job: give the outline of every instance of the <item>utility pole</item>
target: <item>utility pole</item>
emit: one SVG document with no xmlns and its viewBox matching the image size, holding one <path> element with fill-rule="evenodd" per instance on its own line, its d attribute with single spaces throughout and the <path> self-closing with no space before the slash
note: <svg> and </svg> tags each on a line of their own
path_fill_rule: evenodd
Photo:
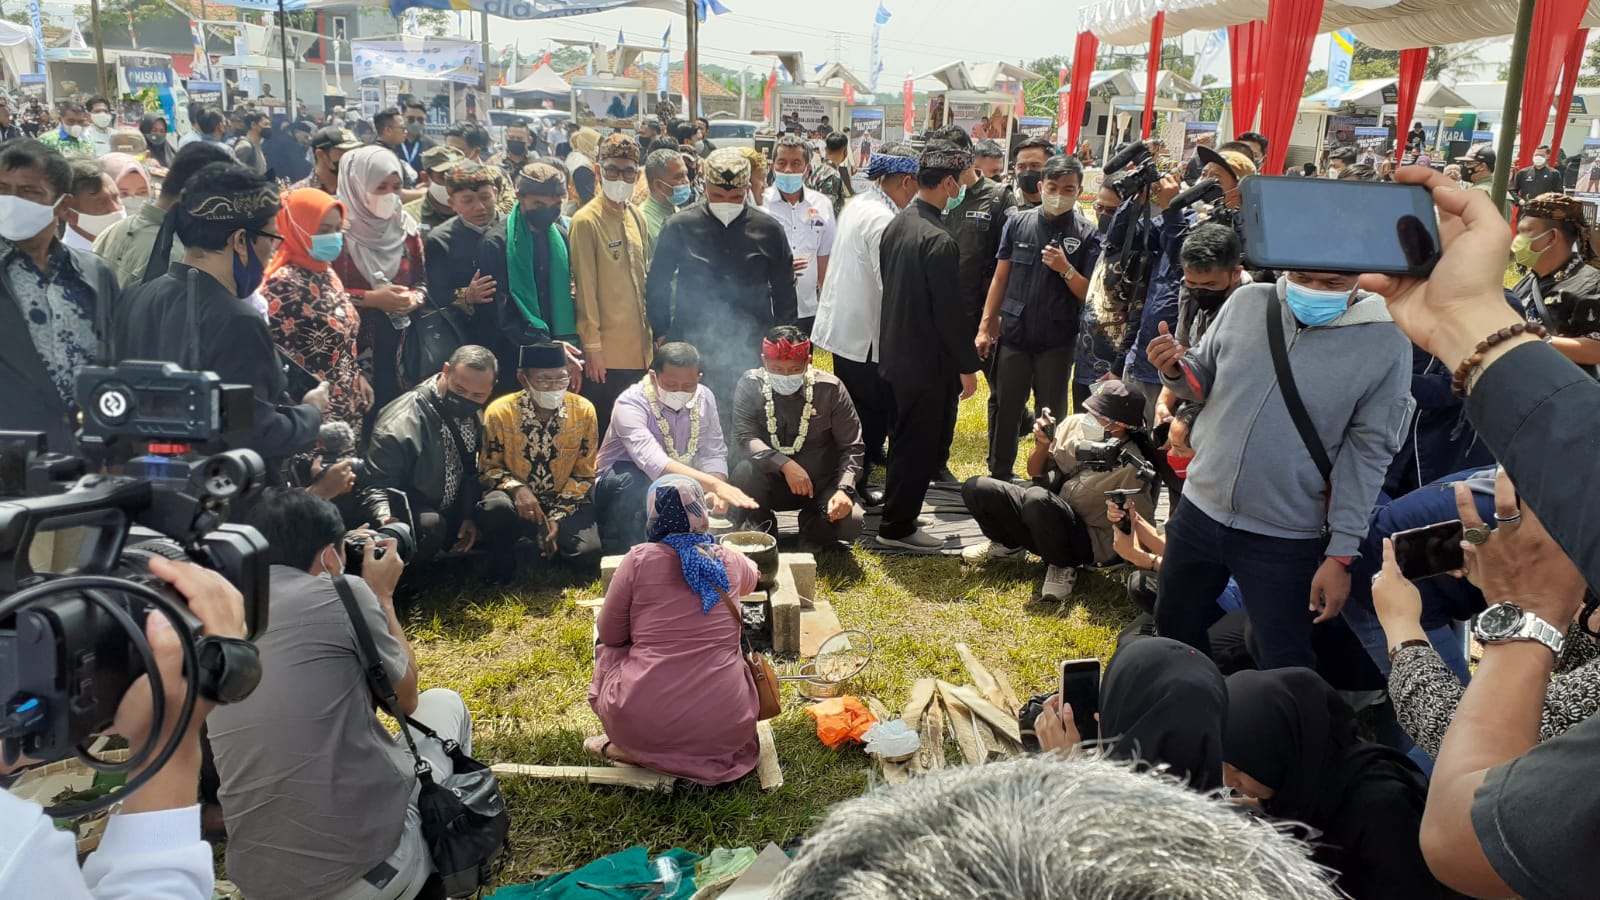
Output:
<svg viewBox="0 0 1600 900">
<path fill-rule="evenodd" d="M 693 0 L 685 0 L 687 27 L 687 46 L 685 62 L 685 118 L 692 119 L 698 116 L 699 87 L 698 82 L 698 26 L 697 3 Z"/>
<path fill-rule="evenodd" d="M 488 33 L 488 12 L 481 12 L 479 25 L 481 44 L 481 52 L 483 69 L 482 88 L 482 98 L 483 108 L 481 112 L 487 124 L 489 120 L 488 110 L 492 107 L 489 69 L 490 65 L 490 47 Z"/>
<path fill-rule="evenodd" d="M 1504 216 L 1506 194 L 1510 176 L 1514 166 L 1513 151 L 1517 127 L 1534 10 L 1535 0 L 1520 0 L 1507 76 L 1495 170 L 1493 174 L 1491 196 Z M 1397 121 L 1397 128 L 1404 127 Z"/>
</svg>

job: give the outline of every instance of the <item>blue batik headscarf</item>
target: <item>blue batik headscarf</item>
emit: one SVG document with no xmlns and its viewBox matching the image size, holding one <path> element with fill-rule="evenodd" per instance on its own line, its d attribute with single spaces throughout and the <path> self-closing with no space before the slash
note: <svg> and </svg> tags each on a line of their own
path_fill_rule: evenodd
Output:
<svg viewBox="0 0 1600 900">
<path fill-rule="evenodd" d="M 649 541 L 667 544 L 678 553 L 686 582 L 701 598 L 703 615 L 722 600 L 718 589 L 729 591 L 730 584 L 724 563 L 712 551 L 716 539 L 709 533 L 709 521 L 704 490 L 698 482 L 685 475 L 664 475 L 653 483 L 647 493 L 647 531 Z"/>
</svg>

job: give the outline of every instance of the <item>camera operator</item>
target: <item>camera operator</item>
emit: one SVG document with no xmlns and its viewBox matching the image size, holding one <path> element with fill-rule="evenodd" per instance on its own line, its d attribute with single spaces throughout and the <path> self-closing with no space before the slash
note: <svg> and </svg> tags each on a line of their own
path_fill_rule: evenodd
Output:
<svg viewBox="0 0 1600 900">
<path fill-rule="evenodd" d="M 394 542 L 359 533 L 362 577 L 342 576 L 351 550 L 339 512 L 327 501 L 302 491 L 276 491 L 259 501 L 249 519 L 269 543 L 271 608 L 267 630 L 256 639 L 263 675 L 251 697 L 213 713 L 208 731 L 221 781 L 219 795 L 228 830 L 227 875 L 253 900 L 408 898 L 416 895 L 432 868 L 416 805 L 418 783 L 407 751 L 377 720 L 355 629 L 333 579 L 345 577 L 374 642 L 381 665 L 393 683 L 400 710 L 470 751 L 470 718 L 460 695 L 441 688 L 418 693 L 418 674 L 412 650 L 395 613 L 393 595 L 404 566 Z M 453 771 L 441 744 L 412 728 L 413 740 L 437 774 Z"/>
<path fill-rule="evenodd" d="M 498 360 L 490 349 L 470 344 L 456 349 L 438 374 L 388 404 L 380 411 L 372 432 L 364 476 L 360 480 L 361 500 L 371 521 L 380 525 L 404 520 L 407 507 L 417 546 L 412 563 L 429 560 L 448 547 L 454 552 L 469 552 L 481 538 L 476 521 L 481 493 L 478 462 L 483 446 L 482 412 L 495 388 Z M 404 497 L 404 509 L 399 505 L 396 493 Z"/>
<path fill-rule="evenodd" d="M 56 234 L 71 205 L 72 169 L 63 155 L 33 140 L 12 140 L 0 150 L 0 276 L 0 379 L 9 391 L 3 425 L 9 429 L 45 431 L 50 448 L 64 450 L 73 447 L 76 376 L 84 366 L 110 362 L 98 358 L 107 320 L 119 294 L 113 271 L 91 252 L 65 247 Z"/>
<path fill-rule="evenodd" d="M 263 281 L 265 261 L 272 257 L 283 238 L 277 231 L 278 185 L 236 164 L 213 163 L 193 174 L 158 241 L 159 246 L 174 233 L 186 248 L 183 262 L 172 266 L 165 275 L 130 290 L 115 311 L 113 347 L 116 359 L 173 362 L 192 370 L 215 372 L 225 383 L 250 385 L 254 395 L 253 433 L 245 446 L 259 453 L 267 462 L 269 479 L 278 480 L 278 466 L 291 455 L 314 445 L 323 413 L 330 407 L 326 383 L 311 389 L 297 406 L 285 403 L 286 378 L 262 315 L 247 300 Z"/>
<path fill-rule="evenodd" d="M 964 550 L 963 559 L 974 564 L 990 559 L 1016 559 L 1031 551 L 1048 563 L 1041 594 L 1045 599 L 1064 600 L 1071 594 L 1079 567 L 1114 562 L 1113 532 L 1105 510 L 1105 491 L 1144 486 L 1155 453 L 1143 432 L 1142 403 L 1121 381 L 1108 380 L 1085 402 L 1088 412 L 1063 418 L 1058 425 L 1046 410 L 1035 420 L 1034 445 L 1026 466 L 1033 483 L 1026 486 L 988 477 L 975 477 L 962 484 L 962 499 L 989 542 Z M 1154 513 L 1148 492 L 1142 492 L 1131 501 L 1148 518 Z"/>
<path fill-rule="evenodd" d="M 0 791 L 0 897 L 59 899 L 123 897 L 210 900 L 214 879 L 211 847 L 201 839 L 200 809 L 195 800 L 201 765 L 200 731 L 213 707 L 200 697 L 178 750 L 148 781 L 128 795 L 108 821 L 99 847 L 79 870 L 72 833 L 58 830 L 38 806 Z M 125 692 L 108 733 L 124 737 L 135 750 L 153 740 L 159 745 L 170 738 L 188 687 L 180 641 L 166 616 L 153 612 L 146 623 L 146 635 L 162 676 L 167 715 L 164 723 L 154 723 L 149 677 L 143 675 Z M 193 565 L 157 557 L 150 560 L 149 572 L 174 586 L 209 634 L 232 637 L 245 636 L 244 598 L 221 574 Z"/>
</svg>

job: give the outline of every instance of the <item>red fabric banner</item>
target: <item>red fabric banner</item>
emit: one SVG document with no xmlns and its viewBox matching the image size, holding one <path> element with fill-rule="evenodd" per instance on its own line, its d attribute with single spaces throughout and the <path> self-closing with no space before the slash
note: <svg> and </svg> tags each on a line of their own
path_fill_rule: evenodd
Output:
<svg viewBox="0 0 1600 900">
<path fill-rule="evenodd" d="M 777 83 L 777 70 L 774 64 L 764 87 L 763 94 L 763 119 L 768 122 L 772 122 L 774 97 Z"/>
<path fill-rule="evenodd" d="M 1555 103 L 1556 115 L 1554 129 L 1550 143 L 1553 148 L 1559 151 L 1570 115 L 1572 100 L 1579 75 L 1589 34 L 1589 29 L 1580 29 L 1569 46 L 1564 63 Z M 1549 161 L 1551 165 L 1555 165 L 1557 153 L 1552 155 Z"/>
<path fill-rule="evenodd" d="M 1067 127 L 1067 139 L 1065 146 L 1068 152 L 1074 152 L 1077 147 L 1091 78 L 1098 49 L 1098 39 L 1092 32 L 1082 31 L 1077 36 L 1070 76 L 1070 89 L 1066 99 L 1064 116 Z"/>
<path fill-rule="evenodd" d="M 1158 73 L 1161 63 L 1161 54 L 1165 11 L 1157 13 L 1152 20 L 1147 65 L 1147 73 L 1142 124 L 1142 138 L 1147 139 L 1151 138 L 1154 116 L 1154 107 Z"/>
<path fill-rule="evenodd" d="M 843 88 L 845 104 L 853 106 L 855 103 L 855 95 L 853 85 L 846 81 Z"/>
<path fill-rule="evenodd" d="M 1323 0 L 1270 0 L 1269 12 L 1263 35 L 1272 35 L 1274 52 L 1262 56 L 1262 65 L 1257 67 L 1264 77 L 1262 97 L 1261 131 L 1269 142 L 1266 164 L 1261 170 L 1263 174 L 1281 174 L 1286 160 L 1288 145 L 1309 67 L 1313 43 L 1319 28 L 1324 5 Z"/>
<path fill-rule="evenodd" d="M 905 135 L 910 136 L 916 131 L 915 124 L 914 89 L 913 78 L 909 74 L 903 84 L 904 116 L 904 123 Z"/>
<path fill-rule="evenodd" d="M 1429 47 L 1402 50 L 1400 55 L 1397 93 L 1396 134 L 1406 135 L 1411 127 L 1429 54 Z"/>
<path fill-rule="evenodd" d="M 1063 64 L 1058 69 L 1058 89 L 1057 93 L 1058 107 L 1058 127 L 1065 126 L 1068 120 L 1068 103 L 1060 90 L 1066 86 L 1068 78 L 1068 67 Z"/>
<path fill-rule="evenodd" d="M 1530 165 L 1534 149 L 1543 142 L 1545 128 L 1561 70 L 1579 30 L 1580 23 L 1587 6 L 1587 0 L 1542 0 L 1535 7 L 1529 46 L 1542 50 L 1529 53 L 1525 70 L 1518 129 L 1519 145 L 1515 166 L 1519 169 Z M 1564 117 L 1568 110 L 1562 109 L 1560 114 Z"/>
<path fill-rule="evenodd" d="M 1231 77 L 1231 104 L 1234 136 L 1253 130 L 1262 94 L 1262 71 L 1265 23 L 1259 20 L 1228 27 Z"/>
</svg>

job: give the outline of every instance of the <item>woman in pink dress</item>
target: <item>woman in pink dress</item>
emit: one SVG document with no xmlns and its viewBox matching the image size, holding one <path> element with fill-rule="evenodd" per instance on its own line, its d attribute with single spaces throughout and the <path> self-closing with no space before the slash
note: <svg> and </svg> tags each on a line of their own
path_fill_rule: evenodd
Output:
<svg viewBox="0 0 1600 900">
<path fill-rule="evenodd" d="M 606 733 L 586 741 L 586 750 L 617 763 L 632 764 L 711 786 L 739 779 L 757 767 L 759 751 L 756 729 L 759 699 L 741 651 L 741 627 L 721 592 L 737 598 L 755 588 L 757 566 L 739 553 L 718 546 L 710 534 L 705 493 L 697 482 L 680 474 L 659 478 L 647 492 L 648 542 L 631 549 L 615 573 L 600 613 L 596 664 L 588 698 Z"/>
</svg>

